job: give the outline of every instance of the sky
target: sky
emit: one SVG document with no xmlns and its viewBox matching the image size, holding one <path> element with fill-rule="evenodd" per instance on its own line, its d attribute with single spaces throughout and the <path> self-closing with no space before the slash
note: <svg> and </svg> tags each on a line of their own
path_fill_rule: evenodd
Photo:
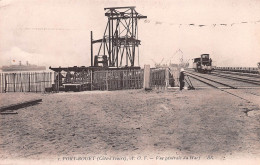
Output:
<svg viewBox="0 0 260 165">
<path fill-rule="evenodd" d="M 258 62 L 260 62 L 260 0 L 254 0 L 172 0 L 95 0 L 46 0 L 42 1 L 38 0 L 0 0 L 0 66 L 18 63 L 20 60 L 24 65 L 27 60 L 29 63 L 54 67 L 61 66 L 90 66 L 90 31 L 94 32 L 94 39 L 101 39 L 107 22 L 104 9 L 106 7 L 131 6 L 136 6 L 136 10 L 143 15 L 149 17 L 145 20 L 139 20 L 139 38 L 141 42 L 139 49 L 139 59 L 141 68 L 145 64 L 154 65 L 154 61 L 158 63 L 177 63 L 182 55 L 185 61 L 190 61 L 204 53 L 210 54 L 214 65 L 236 67 L 234 66 L 256 67 Z M 177 52 L 179 49 L 184 53 Z M 197 25 L 207 25 L 200 27 Z"/>
</svg>

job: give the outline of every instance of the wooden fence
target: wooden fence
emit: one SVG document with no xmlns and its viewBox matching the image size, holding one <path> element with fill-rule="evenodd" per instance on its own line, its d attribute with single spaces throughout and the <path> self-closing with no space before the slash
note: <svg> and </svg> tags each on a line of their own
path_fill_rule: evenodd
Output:
<svg viewBox="0 0 260 165">
<path fill-rule="evenodd" d="M 92 90 L 113 90 L 132 89 L 139 89 L 143 87 L 143 70 L 107 70 L 105 71 L 95 71 L 93 74 Z"/>
<path fill-rule="evenodd" d="M 143 88 L 144 80 L 144 69 L 137 69 L 135 70 L 105 70 L 92 72 L 92 71 L 77 73 L 71 73 L 67 72 L 61 74 L 57 72 L 53 73 L 52 72 L 34 73 L 1 73 L 0 78 L 0 93 L 9 92 L 45 92 L 47 88 L 51 88 L 50 92 L 51 91 L 60 91 L 65 90 L 64 85 L 73 84 L 79 84 L 84 85 L 88 87 L 81 90 L 114 90 L 135 89 L 139 89 Z M 151 88 L 166 87 L 169 83 L 169 76 L 167 77 L 168 71 L 167 73 L 165 68 L 163 69 L 150 69 L 150 79 L 149 83 Z"/>
<path fill-rule="evenodd" d="M 150 87 L 152 88 L 165 87 L 167 83 L 166 71 L 165 68 L 161 68 L 159 69 L 151 69 L 150 72 Z"/>
<path fill-rule="evenodd" d="M 52 72 L 48 72 L 36 73 L 38 72 L 32 73 L 27 73 L 1 73 L 0 78 L 0 93 L 11 92 L 44 92 L 46 87 L 52 87 L 53 79 L 53 74 Z"/>
</svg>

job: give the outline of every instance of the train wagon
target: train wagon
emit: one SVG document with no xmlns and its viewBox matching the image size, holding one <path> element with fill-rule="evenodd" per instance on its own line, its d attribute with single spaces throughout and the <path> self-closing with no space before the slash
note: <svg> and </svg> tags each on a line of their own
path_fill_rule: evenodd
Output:
<svg viewBox="0 0 260 165">
<path fill-rule="evenodd" d="M 258 74 L 260 70 L 260 64 L 257 69 L 257 67 L 216 67 L 217 70 L 225 71 L 240 72 L 245 73 L 249 73 Z"/>
<path fill-rule="evenodd" d="M 209 54 L 200 54 L 202 55 L 198 58 L 193 59 L 193 69 L 197 72 L 206 73 L 210 73 L 212 70 L 212 61 L 210 57 L 209 59 Z"/>
</svg>

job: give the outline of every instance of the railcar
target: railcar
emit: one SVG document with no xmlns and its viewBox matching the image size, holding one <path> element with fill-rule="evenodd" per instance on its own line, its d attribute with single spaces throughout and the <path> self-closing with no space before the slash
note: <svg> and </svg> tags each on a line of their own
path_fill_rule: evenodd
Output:
<svg viewBox="0 0 260 165">
<path fill-rule="evenodd" d="M 212 65 L 212 61 L 210 57 L 209 59 L 209 54 L 200 54 L 202 55 L 198 58 L 193 59 L 193 69 L 197 72 L 205 73 L 209 73 L 213 70 Z"/>
<path fill-rule="evenodd" d="M 237 72 L 248 73 L 259 74 L 260 72 L 260 65 L 259 63 L 258 68 L 256 67 L 216 67 L 217 70 L 228 71 Z"/>
</svg>

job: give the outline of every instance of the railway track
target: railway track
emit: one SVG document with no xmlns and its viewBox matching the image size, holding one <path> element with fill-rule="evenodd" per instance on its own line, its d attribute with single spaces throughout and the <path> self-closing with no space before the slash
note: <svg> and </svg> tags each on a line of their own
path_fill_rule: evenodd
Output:
<svg viewBox="0 0 260 165">
<path fill-rule="evenodd" d="M 218 77 L 228 78 L 226 79 L 234 80 L 242 82 L 245 82 L 250 84 L 259 85 L 260 87 L 260 80 L 256 79 L 258 78 L 251 79 L 253 78 L 247 78 L 249 77 L 245 78 L 244 76 L 244 78 L 241 76 L 238 77 L 238 76 L 229 75 L 220 73 L 212 73 L 210 74 Z"/>
<path fill-rule="evenodd" d="M 251 97 L 246 97 L 239 90 L 229 90 L 232 89 L 246 89 L 255 88 L 260 89 L 260 80 L 255 78 L 251 79 L 247 79 L 248 77 L 247 78 L 240 75 L 239 76 L 239 77 L 231 75 L 224 75 L 220 73 L 203 74 L 195 72 L 191 70 L 187 70 L 186 72 L 185 70 L 185 75 L 191 78 L 191 81 L 196 89 L 199 83 L 198 82 L 195 86 L 196 81 L 206 85 L 207 86 L 218 89 L 224 92 L 239 98 L 248 102 L 252 101 Z M 250 93 L 246 92 L 247 93 L 251 95 Z M 254 102 L 256 101 L 253 98 Z"/>
<path fill-rule="evenodd" d="M 197 74 L 193 74 L 195 73 L 185 71 L 185 75 L 187 75 L 192 78 L 210 86 L 214 88 L 224 88 L 237 89 L 237 87 L 232 86 L 228 84 L 221 82 L 208 78 L 202 76 Z"/>
<path fill-rule="evenodd" d="M 186 70 L 188 71 L 184 72 L 193 78 L 201 82 L 205 82 L 209 81 L 213 83 L 217 83 L 223 85 L 221 86 L 229 87 L 233 89 L 244 88 L 260 88 L 260 77 L 257 76 L 259 75 L 245 74 L 240 74 L 236 72 L 234 74 L 232 73 L 228 73 L 224 72 L 224 73 L 217 71 L 219 72 L 213 72 L 210 74 L 203 74 L 195 72 L 192 70 Z"/>
</svg>

